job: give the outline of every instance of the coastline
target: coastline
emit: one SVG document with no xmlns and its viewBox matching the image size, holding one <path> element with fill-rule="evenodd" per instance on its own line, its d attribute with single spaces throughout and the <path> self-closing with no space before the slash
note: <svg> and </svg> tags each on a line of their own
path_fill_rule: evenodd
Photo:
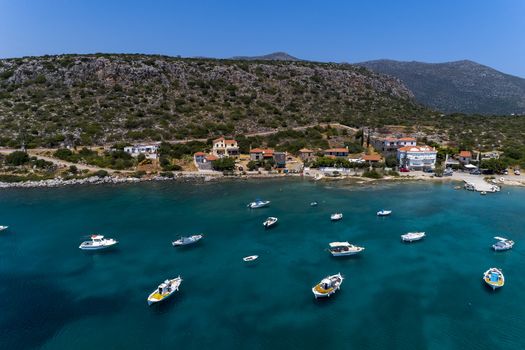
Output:
<svg viewBox="0 0 525 350">
<path fill-rule="evenodd" d="M 158 175 L 139 178 L 135 177 L 127 177 L 111 175 L 104 177 L 93 176 L 80 179 L 63 179 L 59 177 L 53 179 L 34 181 L 12 182 L 0 182 L 0 189 L 17 188 L 51 188 L 71 186 L 108 184 L 122 184 L 157 181 L 207 182 L 215 181 L 258 180 L 284 178 L 299 178 L 322 182 L 343 181 L 350 182 L 354 185 L 362 185 L 387 182 L 409 182 L 428 181 L 445 183 L 450 182 L 461 183 L 468 179 L 466 174 L 461 174 L 451 177 L 439 177 L 420 175 L 388 176 L 378 179 L 374 179 L 358 176 L 324 177 L 320 180 L 311 175 L 297 174 L 263 174 L 225 175 L 220 173 L 176 172 L 173 177 L 167 177 Z M 511 179 L 507 181 L 501 182 L 497 185 L 503 185 L 525 187 L 525 183 Z"/>
</svg>

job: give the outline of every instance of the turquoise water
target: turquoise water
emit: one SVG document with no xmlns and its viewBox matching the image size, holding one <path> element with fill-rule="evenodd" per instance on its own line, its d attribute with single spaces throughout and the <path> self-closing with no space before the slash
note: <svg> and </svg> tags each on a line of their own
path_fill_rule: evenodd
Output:
<svg viewBox="0 0 525 350">
<path fill-rule="evenodd" d="M 192 349 L 316 349 L 336 346 L 341 349 L 525 349 L 525 288 L 524 189 L 506 188 L 499 194 L 483 196 L 453 189 L 451 184 L 386 184 L 362 187 L 291 180 L 271 180 L 204 184 L 156 183 L 52 189 L 10 190 L 0 191 L 0 223 L 12 227 L 0 235 L 0 349 L 158 349 L 162 347 Z M 164 304 L 147 307 L 146 297 L 163 279 L 180 275 L 184 278 L 180 293 Z M 95 231 L 120 240 L 119 248 L 107 253 L 84 253 L 77 248 L 85 236 Z M 323 276 L 340 272 L 346 277 L 341 290 L 329 300 L 314 300 L 311 289 Z M 329 241 L 344 240 L 367 247 L 361 256 L 335 259 L 325 249 Z M 503 268 L 507 285 L 494 293 L 482 283 L 482 273 L 491 266 Z M 179 234 L 205 232 L 205 238 L 198 246 L 175 249 L 170 244 Z M 494 253 L 489 249 L 495 235 L 506 235 L 518 242 L 511 252 Z M 424 242 L 402 244 L 398 235 L 415 230 L 428 232 Z M 257 196 L 273 201 L 268 209 L 248 210 L 245 205 Z M 279 216 L 279 226 L 265 232 L 261 222 L 268 216 Z M 374 212 L 382 208 L 394 210 L 392 217 L 378 218 Z M 331 224 L 329 217 L 335 211 L 344 212 L 344 220 Z M 241 257 L 256 254 L 261 258 L 250 266 Z M 313 200 L 320 202 L 316 208 L 308 205 Z"/>
</svg>

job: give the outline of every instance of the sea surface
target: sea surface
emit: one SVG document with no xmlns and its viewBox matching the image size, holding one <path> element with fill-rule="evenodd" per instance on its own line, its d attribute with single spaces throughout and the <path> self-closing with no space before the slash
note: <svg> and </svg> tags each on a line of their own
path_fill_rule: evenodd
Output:
<svg viewBox="0 0 525 350">
<path fill-rule="evenodd" d="M 453 184 L 413 183 L 352 186 L 342 182 L 327 183 L 298 180 L 267 180 L 190 184 L 166 182 L 43 189 L 13 189 L 0 191 L 0 225 L 10 225 L 10 230 L 0 233 L 0 349 L 11 349 L 439 349 L 525 349 L 525 189 L 505 187 L 500 193 L 485 196 L 453 188 Z M 180 276 L 184 279 L 179 293 L 161 305 L 147 306 L 146 297 L 165 279 Z M 340 271 L 346 278 L 340 291 L 328 300 L 315 300 L 310 289 L 322 278 Z M 100 233 L 120 240 L 118 248 L 104 253 L 84 252 L 77 247 L 90 233 Z M 360 256 L 333 259 L 326 250 L 329 242 L 344 240 L 367 248 Z M 490 267 L 502 267 L 507 285 L 494 292 L 482 283 L 482 273 Z M 177 249 L 170 245 L 181 234 L 205 233 L 205 238 L 196 246 Z M 489 248 L 497 235 L 507 236 L 517 241 L 513 251 L 495 253 Z M 426 231 L 427 237 L 423 242 L 403 244 L 399 236 L 409 231 Z M 257 197 L 272 200 L 269 208 L 250 210 L 245 205 Z M 262 223 L 267 216 L 278 216 L 279 222 L 275 229 L 264 230 Z M 375 212 L 383 208 L 394 210 L 391 217 L 377 218 Z M 261 256 L 254 264 L 243 263 L 242 257 L 254 254 Z M 343 221 L 332 223 L 329 218 L 332 212 L 343 212 Z M 320 202 L 316 208 L 309 205 L 311 200 Z"/>
</svg>

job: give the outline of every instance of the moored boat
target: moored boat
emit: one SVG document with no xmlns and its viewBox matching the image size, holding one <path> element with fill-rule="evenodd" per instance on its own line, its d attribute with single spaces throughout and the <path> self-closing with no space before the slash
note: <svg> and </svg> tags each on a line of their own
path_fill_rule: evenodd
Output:
<svg viewBox="0 0 525 350">
<path fill-rule="evenodd" d="M 390 210 L 381 210 L 377 212 L 377 216 L 387 216 L 391 215 L 392 211 Z"/>
<path fill-rule="evenodd" d="M 335 275 L 328 276 L 323 279 L 316 285 L 312 289 L 313 295 L 314 293 L 315 298 L 320 298 L 329 297 L 340 289 L 340 287 L 344 279 L 342 275 L 339 273 Z"/>
<path fill-rule="evenodd" d="M 253 209 L 261 208 L 269 206 L 270 202 L 271 201 L 266 201 L 258 199 L 257 200 L 248 204 L 248 208 Z"/>
<path fill-rule="evenodd" d="M 188 237 L 183 236 L 178 239 L 178 240 L 172 242 L 172 245 L 175 246 L 182 246 L 194 244 L 196 243 L 203 238 L 203 235 L 201 234 L 196 234 L 198 235 L 186 236 Z"/>
<path fill-rule="evenodd" d="M 8 226 L 1 226 L 0 224 L 0 231 L 3 231 L 8 229 Z"/>
<path fill-rule="evenodd" d="M 276 217 L 269 217 L 263 222 L 263 226 L 267 229 L 277 224 L 278 220 L 278 218 Z"/>
<path fill-rule="evenodd" d="M 332 213 L 330 217 L 331 221 L 338 221 L 342 219 L 343 218 L 343 214 L 341 213 L 334 213 L 333 215 Z"/>
<path fill-rule="evenodd" d="M 84 250 L 100 250 L 109 248 L 114 246 L 118 244 L 118 243 L 119 242 L 114 239 L 110 238 L 106 238 L 102 235 L 98 235 L 97 234 L 90 236 L 91 240 L 89 241 L 85 241 L 80 244 L 79 249 Z"/>
<path fill-rule="evenodd" d="M 487 285 L 489 285 L 494 290 L 503 286 L 505 282 L 505 279 L 501 269 L 495 268 L 490 268 L 490 269 L 484 272 L 483 279 Z"/>
<path fill-rule="evenodd" d="M 310 207 L 311 205 L 313 207 L 318 205 L 319 204 L 315 201 L 314 201 L 310 203 Z"/>
<path fill-rule="evenodd" d="M 161 283 L 157 288 L 157 289 L 150 294 L 147 299 L 149 305 L 163 301 L 170 297 L 174 292 L 178 291 L 180 286 L 182 282 L 182 278 L 179 276 L 173 279 L 168 279 Z"/>
<path fill-rule="evenodd" d="M 252 256 L 247 256 L 243 258 L 243 261 L 247 262 L 256 261 L 254 260 L 258 259 L 258 255 L 250 255 Z"/>
<path fill-rule="evenodd" d="M 425 232 L 411 232 L 401 235 L 401 237 L 402 241 L 407 242 L 411 242 L 418 241 L 422 239 L 426 236 Z"/>
<path fill-rule="evenodd" d="M 501 237 L 496 236 L 494 238 L 499 241 L 492 245 L 492 247 L 495 251 L 499 251 L 508 250 L 512 248 L 514 244 L 514 241 Z"/>
<path fill-rule="evenodd" d="M 345 256 L 354 255 L 363 251 L 366 248 L 362 247 L 356 246 L 347 242 L 333 242 L 329 243 L 329 247 L 330 246 L 329 250 L 333 257 L 334 256 Z"/>
</svg>

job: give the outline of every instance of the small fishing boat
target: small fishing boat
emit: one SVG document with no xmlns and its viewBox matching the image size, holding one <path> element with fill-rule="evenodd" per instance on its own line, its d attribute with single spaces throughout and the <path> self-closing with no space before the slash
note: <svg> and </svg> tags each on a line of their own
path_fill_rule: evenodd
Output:
<svg viewBox="0 0 525 350">
<path fill-rule="evenodd" d="M 381 210 L 377 212 L 377 216 L 387 216 L 391 215 L 392 211 L 390 210 Z"/>
<path fill-rule="evenodd" d="M 512 248 L 514 244 L 514 241 L 501 237 L 496 236 L 494 238 L 499 241 L 492 245 L 492 247 L 495 251 L 499 251 L 508 250 Z"/>
<path fill-rule="evenodd" d="M 484 272 L 483 278 L 486 284 L 490 286 L 494 290 L 503 286 L 505 282 L 504 276 L 501 270 L 502 269 L 495 268 L 491 268 L 488 270 Z"/>
<path fill-rule="evenodd" d="M 418 241 L 422 239 L 426 236 L 425 232 L 411 232 L 401 235 L 401 237 L 402 241 L 407 242 L 411 242 Z"/>
<path fill-rule="evenodd" d="M 331 221 L 338 221 L 342 219 L 343 218 L 343 214 L 341 213 L 335 213 L 330 216 Z"/>
<path fill-rule="evenodd" d="M 0 231 L 3 231 L 8 229 L 8 226 L 1 226 L 0 224 Z"/>
<path fill-rule="evenodd" d="M 480 193 L 481 195 L 485 195 L 488 193 L 485 191 L 481 191 Z"/>
<path fill-rule="evenodd" d="M 314 201 L 310 203 L 310 207 L 311 205 L 313 207 L 318 205 L 319 204 L 315 201 Z"/>
<path fill-rule="evenodd" d="M 263 226 L 267 229 L 277 224 L 278 220 L 278 218 L 276 217 L 269 217 L 263 222 Z"/>
<path fill-rule="evenodd" d="M 271 201 L 266 201 L 258 199 L 257 200 L 248 204 L 248 208 L 253 209 L 261 208 L 269 206 L 270 202 Z"/>
<path fill-rule="evenodd" d="M 172 245 L 175 246 L 182 246 L 194 244 L 196 243 L 203 238 L 203 235 L 202 234 L 199 234 L 190 236 L 187 237 L 183 236 L 177 240 L 172 242 Z"/>
<path fill-rule="evenodd" d="M 110 238 L 106 238 L 105 239 L 103 235 L 92 235 L 90 241 L 85 241 L 80 244 L 79 249 L 84 250 L 100 250 L 109 248 L 114 246 L 118 244 L 118 243 L 119 242 L 114 239 Z"/>
<path fill-rule="evenodd" d="M 250 255 L 252 256 L 247 256 L 243 258 L 243 261 L 246 262 L 251 262 L 256 260 L 257 258 L 258 260 L 258 255 Z"/>
<path fill-rule="evenodd" d="M 159 285 L 157 289 L 150 294 L 147 299 L 149 305 L 164 301 L 171 296 L 174 292 L 178 291 L 180 286 L 182 282 L 182 278 L 179 276 L 173 279 L 168 279 L 163 282 Z"/>
<path fill-rule="evenodd" d="M 332 255 L 333 256 L 347 256 L 354 255 L 363 251 L 366 248 L 362 247 L 356 246 L 347 242 L 332 242 L 330 243 L 329 244 L 330 248 L 328 249 Z"/>
<path fill-rule="evenodd" d="M 329 297 L 340 289 L 340 287 L 344 279 L 342 275 L 339 273 L 335 275 L 328 276 L 321 280 L 321 282 L 316 285 L 311 289 L 316 299 L 319 298 Z"/>
</svg>

